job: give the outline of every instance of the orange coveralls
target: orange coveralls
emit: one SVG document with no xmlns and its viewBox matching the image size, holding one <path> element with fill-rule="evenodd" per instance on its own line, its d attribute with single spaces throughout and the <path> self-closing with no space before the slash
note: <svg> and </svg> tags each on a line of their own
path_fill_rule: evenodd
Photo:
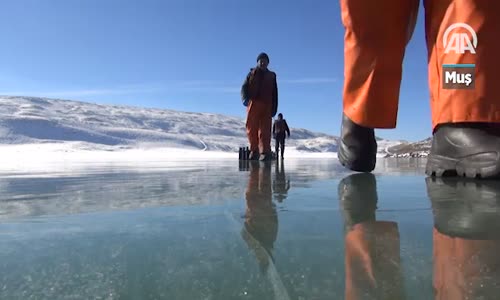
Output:
<svg viewBox="0 0 500 300">
<path fill-rule="evenodd" d="M 425 29 L 428 54 L 428 76 L 433 130 L 438 124 L 464 122 L 484 122 L 495 123 L 500 122 L 500 84 L 497 83 L 500 69 L 500 0 L 424 0 L 425 16 Z M 342 20 L 345 27 L 345 54 L 343 102 L 343 111 L 354 123 L 371 128 L 395 128 L 396 126 L 403 58 L 406 46 L 412 35 L 416 21 L 420 0 L 340 0 Z M 471 26 L 477 36 L 478 43 L 474 54 L 467 51 L 463 54 L 458 54 L 452 51 L 446 54 L 443 39 L 446 29 L 454 23 L 465 23 Z M 475 64 L 475 89 L 442 89 L 442 64 Z M 456 29 L 452 32 L 465 33 L 465 29 Z"/>
<path fill-rule="evenodd" d="M 263 154 L 267 153 L 271 153 L 271 140 L 272 118 L 276 112 L 277 106 L 277 93 L 276 74 L 270 70 L 264 73 L 256 72 L 255 77 L 249 80 L 249 86 L 250 94 L 253 95 L 250 99 L 247 109 L 247 115 L 246 128 L 251 152 Z M 263 76 L 258 75 L 263 74 Z"/>
</svg>

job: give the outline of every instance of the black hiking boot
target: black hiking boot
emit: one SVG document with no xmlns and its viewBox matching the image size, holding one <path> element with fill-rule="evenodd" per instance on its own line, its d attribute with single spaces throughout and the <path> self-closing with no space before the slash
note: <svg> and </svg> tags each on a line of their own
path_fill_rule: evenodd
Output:
<svg viewBox="0 0 500 300">
<path fill-rule="evenodd" d="M 259 160 L 259 153 L 257 152 L 250 152 L 248 160 Z"/>
<path fill-rule="evenodd" d="M 478 240 L 485 239 L 500 239 L 500 230 L 498 230 L 500 223 L 500 186 L 497 180 L 480 180 L 482 181 L 456 177 L 440 178 L 426 177 L 427 194 L 431 201 L 432 209 L 434 217 L 434 227 L 441 233 L 453 237 Z"/>
<path fill-rule="evenodd" d="M 352 121 L 344 114 L 343 116 L 340 141 L 338 148 L 338 158 L 341 164 L 352 171 L 363 172 L 370 172 L 374 170 L 376 163 L 377 142 L 376 144 L 374 129 L 361 126 L 356 124 Z"/>
<path fill-rule="evenodd" d="M 443 176 L 461 176 L 471 178 L 492 178 L 499 177 L 500 173 L 500 137 L 499 130 L 492 125 L 482 124 L 465 124 L 451 124 L 441 125 L 435 132 L 433 136 L 431 148 L 426 167 L 426 174 L 430 176 L 442 177 Z"/>
<path fill-rule="evenodd" d="M 272 161 L 273 159 L 273 155 L 270 151 L 269 153 L 262 153 L 259 158 L 260 161 Z"/>
</svg>

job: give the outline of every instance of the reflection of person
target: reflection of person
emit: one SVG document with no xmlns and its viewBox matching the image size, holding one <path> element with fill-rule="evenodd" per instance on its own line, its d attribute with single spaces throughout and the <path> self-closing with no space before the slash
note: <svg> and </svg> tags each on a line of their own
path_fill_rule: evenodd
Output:
<svg viewBox="0 0 500 300">
<path fill-rule="evenodd" d="M 281 203 L 282 202 L 287 198 L 287 195 L 290 188 L 290 180 L 286 178 L 284 163 L 280 164 L 276 163 L 275 168 L 275 178 L 273 182 L 273 188 L 274 196 L 275 200 Z"/>
<path fill-rule="evenodd" d="M 498 299 L 500 294 L 500 209 L 500 187 L 497 181 L 475 181 L 456 178 L 427 178 L 426 183 L 434 217 L 433 242 L 433 276 L 434 300 L 451 299 Z M 346 278 L 346 299 L 387 299 L 405 299 L 400 265 L 399 234 L 397 224 L 393 222 L 377 221 L 375 213 L 377 202 L 375 177 L 369 173 L 351 175 L 343 179 L 339 185 L 339 196 L 346 226 L 345 243 Z"/>
<path fill-rule="evenodd" d="M 250 164 L 250 174 L 245 196 L 246 200 L 246 210 L 244 226 L 242 233 L 242 237 L 254 253 L 257 259 L 262 272 L 266 271 L 273 258 L 272 253 L 277 236 L 278 228 L 278 219 L 276 210 L 272 198 L 271 169 L 271 162 L 256 162 L 252 161 Z"/>
<path fill-rule="evenodd" d="M 271 136 L 272 118 L 276 115 L 278 104 L 278 90 L 277 86 L 276 73 L 268 69 L 269 59 L 267 53 L 260 53 L 257 59 L 257 67 L 251 69 L 243 83 L 241 91 L 243 100 L 247 107 L 247 119 L 246 124 L 247 134 L 250 146 L 250 151 L 249 160 L 272 160 L 271 141 Z"/>
<path fill-rule="evenodd" d="M 403 286 L 400 263 L 400 245 L 398 225 L 394 222 L 376 220 L 375 212 L 377 204 L 376 180 L 374 175 L 370 173 L 362 173 L 348 176 L 339 183 L 339 197 L 345 224 L 345 272 L 346 276 L 345 299 L 404 299 Z"/>
<path fill-rule="evenodd" d="M 272 130 L 273 135 L 275 139 L 275 149 L 276 157 L 278 157 L 278 150 L 281 149 L 281 158 L 284 159 L 285 143 L 285 141 L 286 137 L 290 138 L 290 130 L 286 121 L 283 117 L 282 113 L 279 113 L 278 116 L 277 120 L 274 122 Z"/>
<path fill-rule="evenodd" d="M 498 131 L 500 120 L 500 87 L 497 83 L 500 60 L 500 43 L 498 39 L 500 32 L 500 0 L 455 0 L 441 1 L 424 0 L 426 37 L 428 53 L 428 70 L 430 89 L 433 139 L 426 170 L 427 175 L 439 176 L 456 173 L 461 176 L 486 178 L 500 174 L 500 135 Z M 388 0 L 376 1 L 354 0 L 341 0 L 342 19 L 345 29 L 344 47 L 345 51 L 345 78 L 343 96 L 343 116 L 338 155 L 341 164 L 354 171 L 371 172 L 375 167 L 377 145 L 373 128 L 396 128 L 399 95 L 405 49 L 415 26 L 420 0 Z M 474 64 L 474 85 L 472 89 L 453 88 L 449 89 L 443 86 L 445 64 Z M 474 43 L 474 36 L 464 28 L 452 28 L 455 23 L 463 23 L 475 32 L 478 42 L 473 52 L 466 49 L 463 53 L 452 47 L 467 44 L 466 36 Z"/>
<path fill-rule="evenodd" d="M 487 181 L 477 182 L 446 178 L 440 179 L 426 178 L 428 195 L 431 201 L 434 218 L 433 240 L 434 264 L 434 281 L 435 299 L 499 299 L 500 291 L 500 189 L 498 181 Z"/>
</svg>

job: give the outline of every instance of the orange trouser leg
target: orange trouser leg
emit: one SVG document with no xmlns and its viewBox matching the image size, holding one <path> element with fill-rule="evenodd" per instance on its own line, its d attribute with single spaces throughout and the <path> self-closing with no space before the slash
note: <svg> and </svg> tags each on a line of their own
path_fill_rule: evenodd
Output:
<svg viewBox="0 0 500 300">
<path fill-rule="evenodd" d="M 500 122 L 500 86 L 498 82 L 500 66 L 500 1 L 496 0 L 425 0 L 426 28 L 427 44 L 429 52 L 429 79 L 431 99 L 432 122 L 433 126 L 444 123 L 471 122 L 486 122 L 495 123 Z M 465 23 L 471 26 L 477 34 L 478 41 L 475 55 L 467 51 L 463 54 L 458 54 L 452 51 L 446 54 L 443 39 L 446 29 L 454 23 Z M 462 89 L 443 89 L 442 64 L 475 64 L 475 88 L 470 90 Z M 465 29 L 455 29 L 452 33 L 467 33 Z"/>
<path fill-rule="evenodd" d="M 500 240 L 470 240 L 459 238 L 455 238 L 444 235 L 435 229 L 433 230 L 434 256 L 434 277 L 433 282 L 436 300 L 487 299 L 500 299 L 500 257 L 498 254 L 500 250 Z"/>
<path fill-rule="evenodd" d="M 259 133 L 260 115 L 260 111 L 258 106 L 255 102 L 251 101 L 248 106 L 247 111 L 247 118 L 246 125 L 247 135 L 250 146 L 250 151 L 258 153 L 259 149 Z"/>
<path fill-rule="evenodd" d="M 345 238 L 345 254 L 346 276 L 345 299 L 349 300 L 364 299 L 369 295 L 368 299 L 403 299 L 403 284 L 401 276 L 400 263 L 399 234 L 397 223 L 384 221 L 369 221 L 354 225 L 352 229 L 347 234 Z"/>
<path fill-rule="evenodd" d="M 247 130 L 247 134 L 250 145 L 250 150 L 256 152 L 264 153 L 271 152 L 271 140 L 272 118 L 272 106 L 265 102 L 251 101 L 248 107 L 247 112 L 247 121 L 246 126 Z"/>
<path fill-rule="evenodd" d="M 414 27 L 419 4 L 419 0 L 379 0 L 375 1 L 357 0 L 341 0 L 342 21 L 345 27 L 344 48 L 345 55 L 344 64 L 343 112 L 354 122 L 367 127 L 378 128 L 395 128 L 396 124 L 400 89 L 400 83 L 402 76 L 402 64 L 406 46 Z"/>
<path fill-rule="evenodd" d="M 267 111 L 265 111 L 262 119 L 260 123 L 259 134 L 259 148 L 261 153 L 267 153 L 271 152 L 271 143 L 272 125 L 272 121 L 271 112 L 267 113 Z"/>
</svg>

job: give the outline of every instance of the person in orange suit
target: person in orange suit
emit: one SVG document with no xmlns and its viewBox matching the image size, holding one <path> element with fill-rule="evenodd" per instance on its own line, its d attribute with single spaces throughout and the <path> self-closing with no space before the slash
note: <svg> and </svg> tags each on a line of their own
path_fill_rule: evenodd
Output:
<svg viewBox="0 0 500 300">
<path fill-rule="evenodd" d="M 265 273 L 272 262 L 273 264 L 273 254 L 274 244 L 277 238 L 278 228 L 278 217 L 273 198 L 271 171 L 271 162 L 261 162 L 251 161 L 249 165 L 250 169 L 248 184 L 245 194 L 246 204 L 246 208 L 244 226 L 241 232 L 242 237 L 249 247 L 254 253 L 258 262 L 261 272 Z"/>
<path fill-rule="evenodd" d="M 278 91 L 276 73 L 268 69 L 269 61 L 269 56 L 265 53 L 260 53 L 257 58 L 257 67 L 251 69 L 243 83 L 241 91 L 243 103 L 247 108 L 247 114 L 246 127 L 247 135 L 250 146 L 250 151 L 249 160 L 255 160 L 259 159 L 263 161 L 272 159 L 271 142 L 272 119 L 276 114 L 278 107 Z"/>
<path fill-rule="evenodd" d="M 475 178 L 487 178 L 500 176 L 500 86 L 497 82 L 500 59 L 500 17 L 500 0 L 424 0 L 425 26 L 428 55 L 428 77 L 432 118 L 432 144 L 426 168 L 426 175 L 439 177 L 450 174 Z M 384 0 L 376 1 L 354 0 L 340 0 L 342 22 L 345 28 L 344 43 L 344 63 L 343 112 L 341 134 L 338 154 L 340 163 L 353 171 L 370 172 L 375 169 L 377 145 L 374 132 L 374 128 L 396 128 L 402 66 L 406 46 L 412 36 L 419 8 L 419 0 Z M 442 66 L 447 64 L 475 64 L 472 73 L 475 81 L 472 89 L 454 88 L 444 88 L 445 71 Z M 467 24 L 472 31 L 453 26 L 457 23 Z M 459 51 L 457 42 L 464 42 L 463 53 Z M 456 34 L 460 34 L 460 40 L 452 39 Z M 461 37 L 467 35 L 469 43 Z"/>
<path fill-rule="evenodd" d="M 427 178 L 426 182 L 428 195 L 431 201 L 434 218 L 433 239 L 433 264 L 434 274 L 433 283 L 436 300 L 451 299 L 455 300 L 476 299 L 499 299 L 500 291 L 500 240 L 500 188 L 496 181 L 473 182 L 450 178 L 439 179 Z"/>
<path fill-rule="evenodd" d="M 375 175 L 368 173 L 349 175 L 340 181 L 338 191 L 341 210 L 344 218 L 345 230 L 345 300 L 368 299 L 404 299 L 404 283 L 401 270 L 400 253 L 400 240 L 397 222 L 376 220 L 376 209 L 378 200 Z"/>
</svg>

